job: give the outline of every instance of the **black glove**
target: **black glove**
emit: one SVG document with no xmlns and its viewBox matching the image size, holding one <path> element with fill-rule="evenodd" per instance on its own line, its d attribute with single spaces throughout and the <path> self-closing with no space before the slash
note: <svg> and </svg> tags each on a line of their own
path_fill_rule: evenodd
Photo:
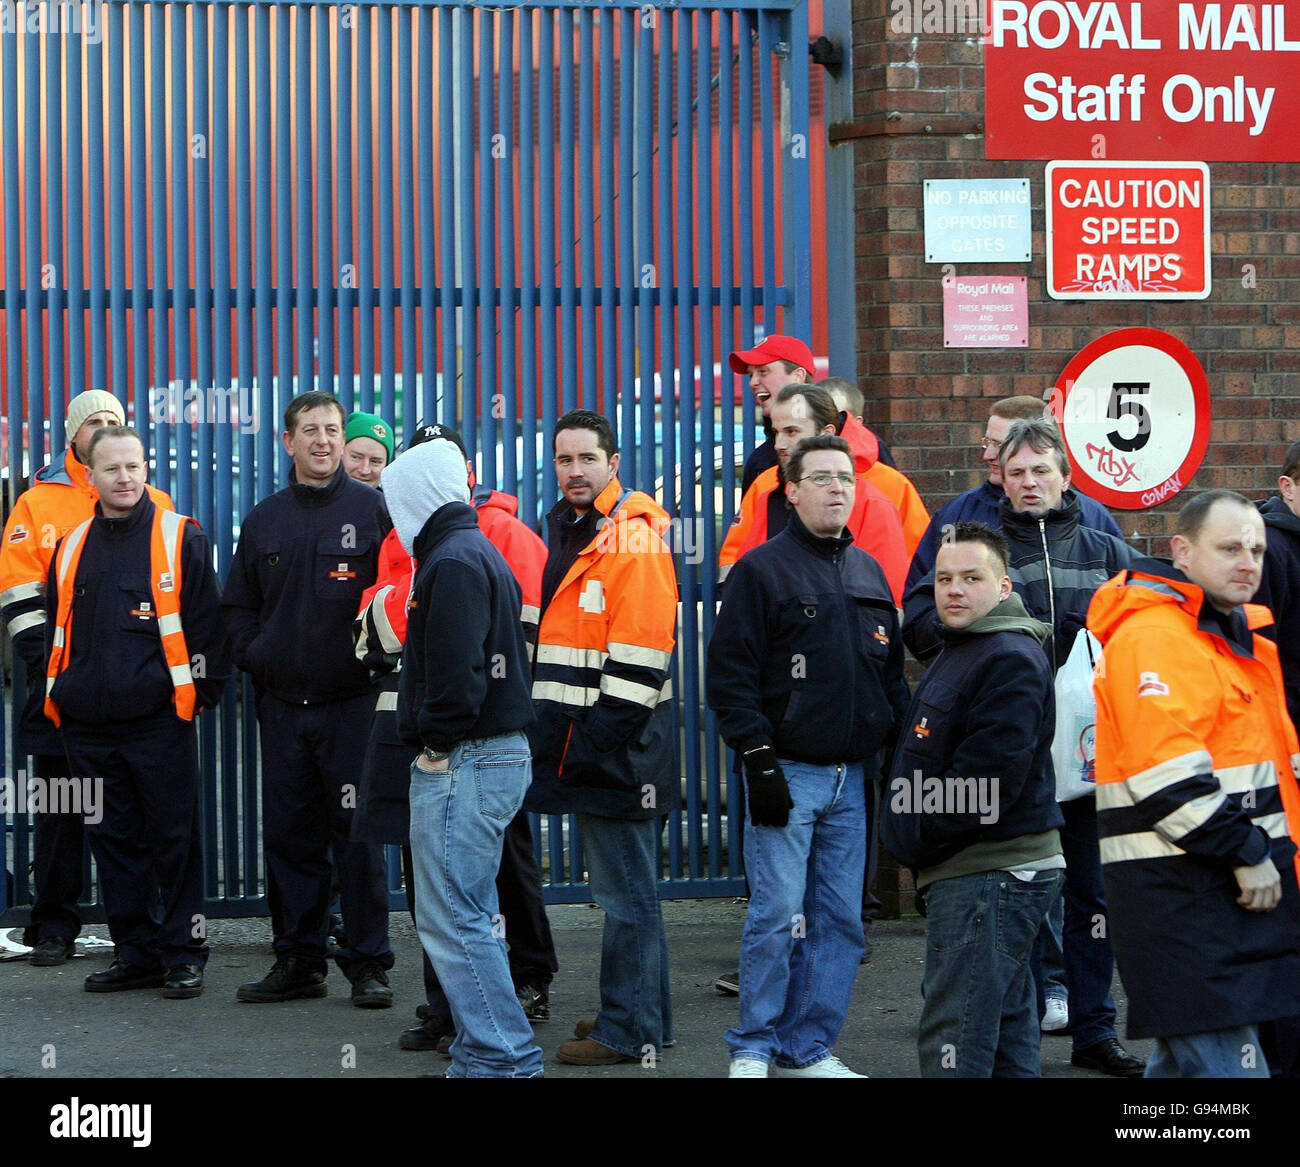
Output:
<svg viewBox="0 0 1300 1167">
<path fill-rule="evenodd" d="M 794 806 L 785 777 L 773 746 L 762 746 L 745 752 L 742 756 L 746 777 L 750 818 L 754 825 L 784 828 L 788 823 L 790 809 Z"/>
</svg>

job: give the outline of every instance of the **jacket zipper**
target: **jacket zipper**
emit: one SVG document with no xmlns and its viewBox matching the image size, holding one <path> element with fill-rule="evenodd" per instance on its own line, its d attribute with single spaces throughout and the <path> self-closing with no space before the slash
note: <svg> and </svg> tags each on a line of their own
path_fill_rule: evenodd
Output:
<svg viewBox="0 0 1300 1167">
<path fill-rule="evenodd" d="M 1055 651 L 1056 621 L 1054 599 L 1054 586 L 1051 568 L 1051 562 L 1045 530 L 1045 519 L 1039 517 L 1038 522 L 1043 550 L 1048 591 L 1050 620 L 1052 630 L 1051 635 L 1051 656 L 1054 674 L 1058 667 Z"/>
</svg>

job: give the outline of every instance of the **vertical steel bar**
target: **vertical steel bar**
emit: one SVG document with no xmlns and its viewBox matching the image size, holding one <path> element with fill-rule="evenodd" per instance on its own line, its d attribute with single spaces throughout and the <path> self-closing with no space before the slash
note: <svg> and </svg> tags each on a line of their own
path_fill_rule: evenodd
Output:
<svg viewBox="0 0 1300 1167">
<path fill-rule="evenodd" d="M 46 151 L 46 199 L 47 211 L 45 269 L 50 278 L 41 280 L 46 290 L 44 315 L 49 347 L 49 368 L 41 415 L 53 419 L 57 400 L 59 416 L 66 390 L 65 375 L 66 361 L 64 311 L 66 272 L 63 251 L 63 235 L 66 222 L 63 191 L 63 164 L 65 153 L 63 129 L 63 101 L 62 54 L 68 39 L 65 32 L 49 32 L 46 37 L 47 146 Z M 32 430 L 32 459 L 39 457 L 41 430 Z"/>
<path fill-rule="evenodd" d="M 497 201 L 499 212 L 497 235 L 499 251 L 499 315 L 500 361 L 497 390 L 503 409 L 500 439 L 503 454 L 502 487 L 512 494 L 519 495 L 519 470 L 516 443 L 518 431 L 518 379 L 515 306 L 516 300 L 515 213 L 516 193 L 514 178 L 519 154 L 514 144 L 514 28 L 518 10 L 501 12 L 497 72 L 499 79 L 497 138 L 504 152 Z M 523 460 L 530 466 L 535 456 L 528 450 Z"/>
<path fill-rule="evenodd" d="M 596 373 L 599 336 L 596 325 L 595 295 L 596 291 L 595 244 L 596 222 L 594 188 L 597 182 L 604 183 L 608 176 L 602 172 L 594 156 L 594 17 L 590 9 L 577 13 L 579 42 L 578 92 L 578 144 L 576 173 L 583 176 L 579 184 L 577 242 L 579 253 L 579 320 L 582 327 L 574 339 L 581 357 L 581 400 L 587 407 L 599 410 L 603 399 Z"/>
<path fill-rule="evenodd" d="M 377 5 L 379 78 L 378 87 L 378 178 L 376 194 L 378 202 L 378 257 L 380 340 L 380 403 L 377 411 L 391 421 L 394 415 L 395 373 L 396 369 L 395 338 L 394 251 L 393 112 L 392 7 Z"/>
<path fill-rule="evenodd" d="M 276 84 L 275 105 L 274 169 L 276 188 L 274 231 L 275 276 L 276 412 L 281 413 L 298 390 L 294 367 L 292 320 L 293 290 L 293 249 L 294 237 L 293 196 L 292 49 L 292 9 L 278 5 L 274 9 L 274 30 L 276 53 L 274 76 Z M 280 443 L 276 443 L 277 482 L 286 482 L 290 467 L 289 458 Z"/>
<path fill-rule="evenodd" d="M 127 343 L 126 240 L 127 225 L 126 168 L 123 85 L 126 72 L 122 23 L 125 10 L 110 5 L 109 100 L 109 213 L 111 289 L 110 309 L 113 375 L 111 389 L 125 402 L 134 394 L 138 418 L 149 376 L 148 241 L 148 161 L 146 143 L 147 81 L 145 47 L 145 11 L 143 6 L 130 10 L 131 151 L 130 158 L 131 344 Z M 128 347 L 133 359 L 128 374 Z"/>
<path fill-rule="evenodd" d="M 67 192 L 68 245 L 67 266 L 69 359 L 68 364 L 68 385 L 70 397 L 86 388 L 85 278 L 85 217 L 87 213 L 85 198 L 83 159 L 84 136 L 82 114 L 82 65 L 83 41 L 79 23 L 68 33 L 66 66 L 67 102 Z M 64 401 L 57 399 L 51 401 L 51 432 L 56 435 L 64 424 Z"/>
<path fill-rule="evenodd" d="M 357 7 L 357 147 L 359 154 L 357 171 L 358 235 L 357 281 L 358 323 L 358 346 L 360 390 L 356 408 L 366 412 L 373 412 L 376 368 L 374 354 L 374 271 L 373 256 L 374 234 L 373 209 L 374 194 L 373 171 L 374 126 L 372 105 L 373 87 L 372 18 L 374 9 L 368 7 Z"/>
<path fill-rule="evenodd" d="M 457 162 L 457 197 L 456 220 L 459 255 L 459 277 L 462 290 L 461 309 L 461 379 L 458 398 L 458 426 L 471 457 L 477 448 L 477 421 L 476 414 L 478 379 L 477 326 L 479 302 L 476 274 L 475 166 L 482 161 L 474 159 L 474 58 L 473 51 L 475 24 L 480 15 L 472 6 L 457 9 L 458 25 L 457 82 L 458 118 L 456 130 Z"/>
<path fill-rule="evenodd" d="M 436 249 L 437 225 L 434 215 L 434 141 L 433 98 L 437 75 L 433 58 L 433 10 L 423 6 L 418 9 L 420 74 L 418 84 L 418 184 L 420 251 L 419 279 L 420 285 L 421 392 L 418 412 L 404 417 L 404 436 L 409 435 L 419 421 L 435 417 L 437 385 Z"/>
<path fill-rule="evenodd" d="M 559 193 L 557 211 L 559 262 L 560 348 L 561 398 L 565 411 L 577 407 L 588 391 L 578 383 L 576 312 L 575 213 L 574 184 L 575 154 L 574 131 L 574 31 L 572 10 L 560 9 L 558 13 L 558 58 L 556 65 L 559 95 Z M 543 276 L 554 279 L 554 266 L 548 271 L 544 270 Z"/>
<path fill-rule="evenodd" d="M 316 351 L 315 300 L 313 289 L 312 142 L 311 8 L 305 3 L 292 8 L 293 26 L 293 46 L 296 82 L 294 96 L 295 111 L 296 161 L 294 177 L 296 204 L 294 219 L 293 243 L 296 251 L 296 275 L 294 286 L 298 387 L 300 391 L 331 387 L 318 384 L 316 377 Z M 284 9 L 285 24 L 290 18 L 290 9 Z M 287 152 L 280 163 L 288 169 Z"/>
<path fill-rule="evenodd" d="M 407 428 L 415 422 L 412 412 L 418 410 L 417 385 L 417 313 L 415 218 L 413 112 L 413 64 L 412 23 L 415 18 L 415 10 L 400 7 L 397 11 L 398 29 L 398 125 L 400 254 L 401 368 L 402 397 L 401 406 L 389 419 L 393 423 L 399 415 Z"/>
<path fill-rule="evenodd" d="M 214 546 L 221 540 L 214 527 L 215 499 L 213 464 L 215 429 L 228 427 L 222 408 L 218 408 L 217 382 L 214 375 L 211 264 L 212 238 L 210 173 L 212 164 L 209 110 L 210 84 L 208 48 L 208 17 L 220 19 L 223 10 L 197 5 L 192 8 L 193 103 L 194 226 L 194 273 L 195 373 L 204 406 L 198 425 L 196 498 L 197 516 L 206 531 L 211 532 Z M 218 464 L 219 491 L 229 494 L 232 464 L 228 460 Z"/>
<path fill-rule="evenodd" d="M 519 328 L 519 366 L 521 373 L 521 513 L 531 526 L 539 521 L 541 508 L 550 504 L 553 488 L 543 483 L 539 497 L 539 470 L 544 471 L 553 485 L 555 472 L 549 459 L 542 457 L 542 466 L 537 465 L 539 447 L 544 450 L 545 434 L 539 442 L 537 330 L 537 282 L 536 273 L 537 189 L 534 181 L 536 146 L 533 134 L 535 70 L 533 60 L 533 9 L 522 9 L 519 33 L 519 113 L 516 151 L 519 162 L 518 190 L 520 203 Z"/>
<path fill-rule="evenodd" d="M 86 133 L 88 165 L 87 185 L 89 209 L 89 333 L 91 369 L 88 387 L 109 388 L 107 362 L 107 335 L 105 330 L 106 280 L 104 189 L 103 68 L 106 54 L 102 43 L 89 48 L 87 55 L 87 108 L 90 118 Z M 120 61 L 122 48 L 121 9 L 110 4 L 108 11 L 109 47 L 117 46 L 112 60 Z M 125 395 L 125 386 L 117 386 L 116 393 Z"/>
<path fill-rule="evenodd" d="M 276 466 L 276 434 L 279 428 L 275 397 L 275 368 L 273 322 L 273 218 L 272 187 L 271 10 L 269 6 L 253 6 L 256 25 L 254 100 L 255 180 L 256 236 L 254 278 L 254 305 L 256 326 L 257 376 L 260 416 L 265 420 L 257 435 L 258 499 L 274 492 L 280 481 Z"/>
<path fill-rule="evenodd" d="M 188 4 L 172 4 L 171 9 L 171 99 L 167 109 L 172 129 L 170 198 L 171 224 L 171 252 L 170 293 L 172 316 L 172 377 L 181 388 L 175 423 L 176 506 L 181 513 L 196 514 L 191 456 L 191 429 L 188 412 L 184 407 L 185 394 L 192 384 L 190 340 L 191 324 L 189 301 L 189 195 L 188 166 L 190 151 L 187 99 L 188 72 L 186 59 L 188 18 L 193 6 Z M 199 424 L 205 423 L 205 411 L 200 404 L 198 411 Z M 160 447 L 159 458 L 165 455 Z"/>
<path fill-rule="evenodd" d="M 478 201 L 476 220 L 478 225 L 477 287 L 480 300 L 478 338 L 480 370 L 477 410 L 480 432 L 482 481 L 494 489 L 499 485 L 496 449 L 498 408 L 496 295 L 495 251 L 496 169 L 501 160 L 494 137 L 493 94 L 496 67 L 495 52 L 495 11 L 483 10 L 478 13 L 477 128 Z"/>
<path fill-rule="evenodd" d="M 140 420 L 147 415 L 150 384 L 164 389 L 173 382 L 169 357 L 167 130 L 166 119 L 166 93 L 167 75 L 166 28 L 167 4 L 157 2 L 149 4 L 150 126 L 150 240 L 152 267 L 149 306 L 144 305 L 142 289 L 135 291 L 140 312 L 147 312 L 152 342 L 152 381 L 138 375 L 134 378 L 136 419 Z M 170 419 L 164 413 L 153 428 L 156 457 L 153 480 L 159 488 L 169 493 L 173 488 L 170 460 Z M 146 366 L 141 353 L 135 353 L 136 369 L 143 370 Z M 178 385 L 180 399 L 183 403 L 184 381 Z"/>
<path fill-rule="evenodd" d="M 440 168 L 438 185 L 439 293 L 439 329 L 441 350 L 437 420 L 454 424 L 457 417 L 456 396 L 458 392 L 457 305 L 455 246 L 455 188 L 453 176 L 445 165 Z M 454 76 L 453 57 L 454 26 L 452 8 L 445 6 L 439 8 L 438 45 L 438 76 L 443 79 L 438 104 L 437 152 L 441 159 L 451 158 L 455 166 L 455 144 L 454 115 L 456 103 L 462 97 L 448 81 Z"/>
<path fill-rule="evenodd" d="M 330 33 L 336 9 L 335 5 L 317 4 L 314 8 L 315 45 L 313 63 L 316 81 L 316 96 L 314 121 L 316 164 L 315 309 L 314 331 L 317 345 L 318 388 L 337 393 L 334 341 L 336 322 L 334 289 L 335 277 L 332 233 L 332 128 L 331 105 L 334 98 L 334 79 L 331 74 Z"/>
</svg>

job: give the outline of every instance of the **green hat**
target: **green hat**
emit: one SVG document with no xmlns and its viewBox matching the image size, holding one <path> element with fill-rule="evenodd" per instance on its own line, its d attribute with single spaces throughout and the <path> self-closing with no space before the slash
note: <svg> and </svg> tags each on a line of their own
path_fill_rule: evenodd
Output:
<svg viewBox="0 0 1300 1167">
<path fill-rule="evenodd" d="M 358 437 L 368 437 L 384 446 L 389 463 L 393 460 L 395 446 L 392 428 L 378 415 L 367 413 L 355 412 L 347 417 L 345 428 L 345 444 Z"/>
</svg>

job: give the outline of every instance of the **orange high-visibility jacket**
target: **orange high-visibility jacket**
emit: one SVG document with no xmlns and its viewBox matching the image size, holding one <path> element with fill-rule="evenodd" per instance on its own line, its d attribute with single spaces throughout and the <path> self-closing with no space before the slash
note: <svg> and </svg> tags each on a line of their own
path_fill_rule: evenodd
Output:
<svg viewBox="0 0 1300 1167">
<path fill-rule="evenodd" d="M 1167 1036 L 1255 1023 L 1300 1012 L 1300 898 L 1294 842 L 1300 826 L 1299 746 L 1286 709 L 1276 646 L 1255 630 L 1273 623 L 1271 613 L 1260 605 L 1247 605 L 1236 615 L 1241 639 L 1230 639 L 1215 619 L 1201 616 L 1204 592 L 1175 569 L 1123 570 L 1097 590 L 1090 603 L 1087 623 L 1105 647 L 1095 675 L 1097 813 L 1111 933 L 1129 1000 L 1130 1037 Z M 1283 901 L 1272 913 L 1254 913 L 1238 906 L 1234 868 L 1255 865 L 1271 857 L 1282 877 Z"/>
<path fill-rule="evenodd" d="M 853 507 L 846 528 L 854 538 L 854 545 L 873 556 L 884 572 L 896 605 L 901 605 L 904 583 L 910 561 L 898 512 L 888 498 L 859 475 L 855 486 Z M 768 540 L 768 499 L 774 490 L 783 489 L 777 466 L 760 473 L 743 497 L 740 510 L 726 536 L 719 557 L 719 582 L 724 581 L 731 566 L 747 552 Z"/>
<path fill-rule="evenodd" d="M 664 813 L 677 782 L 676 749 L 672 733 L 670 667 L 677 617 L 677 586 L 671 553 L 664 541 L 670 523 L 666 512 L 643 492 L 625 491 L 615 476 L 592 504 L 603 518 L 592 541 L 582 549 L 541 616 L 534 659 L 533 699 L 538 721 L 529 732 L 533 750 L 533 782 L 525 806 L 543 813 L 583 812 L 625 819 L 645 819 Z"/>
<path fill-rule="evenodd" d="M 930 517 L 919 494 L 908 478 L 897 469 L 879 460 L 879 442 L 875 435 L 852 414 L 844 413 L 845 421 L 840 434 L 848 443 L 853 454 L 856 472 L 887 497 L 899 513 L 909 562 L 928 527 Z"/>
<path fill-rule="evenodd" d="M 160 639 L 174 689 L 174 704 L 177 716 L 186 722 L 194 719 L 196 692 L 180 613 L 182 536 L 186 522 L 194 521 L 185 516 L 155 507 L 151 533 L 150 556 L 150 580 Z M 50 696 L 60 673 L 71 658 L 74 586 L 81 555 L 94 520 L 90 518 L 69 532 L 59 551 L 55 571 L 58 594 L 58 604 L 47 673 L 45 713 L 56 726 L 60 724 L 59 709 Z"/>
</svg>

